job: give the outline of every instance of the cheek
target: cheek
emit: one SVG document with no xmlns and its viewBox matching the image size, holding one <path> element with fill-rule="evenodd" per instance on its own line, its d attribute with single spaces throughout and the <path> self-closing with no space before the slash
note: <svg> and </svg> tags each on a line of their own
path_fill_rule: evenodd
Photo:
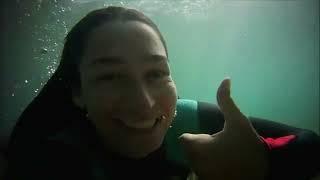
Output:
<svg viewBox="0 0 320 180">
<path fill-rule="evenodd" d="M 171 124 L 171 121 L 173 117 L 176 108 L 177 96 L 176 88 L 173 82 L 172 84 L 166 88 L 166 89 L 162 91 L 158 98 L 158 102 L 162 112 L 163 113 L 168 117 L 168 123 Z"/>
<path fill-rule="evenodd" d="M 88 114 L 91 121 L 92 120 L 97 126 L 102 127 L 110 127 L 110 116 L 112 109 L 112 104 L 114 97 L 108 92 L 102 93 L 95 90 L 92 90 L 87 92 L 86 102 Z"/>
<path fill-rule="evenodd" d="M 114 103 L 109 103 L 107 102 L 112 102 L 112 98 L 108 97 L 102 97 L 98 96 L 100 97 L 92 100 L 96 100 L 91 102 L 88 108 L 88 115 L 89 120 L 93 123 L 100 135 L 101 135 L 106 139 L 111 139 L 115 138 L 118 139 L 114 135 L 118 134 L 117 131 L 117 126 L 111 118 L 112 110 L 113 109 L 112 104 Z"/>
</svg>

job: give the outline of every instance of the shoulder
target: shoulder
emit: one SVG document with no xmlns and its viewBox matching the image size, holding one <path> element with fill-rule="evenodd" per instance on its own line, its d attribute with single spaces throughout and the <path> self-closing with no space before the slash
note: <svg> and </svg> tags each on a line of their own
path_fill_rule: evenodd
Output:
<svg viewBox="0 0 320 180">
<path fill-rule="evenodd" d="M 81 178 L 89 176 L 90 167 L 88 162 L 89 160 L 86 149 L 88 140 L 87 139 L 80 136 L 78 132 L 85 130 L 78 130 L 74 128 L 67 128 L 50 136 L 45 139 L 34 142 L 33 140 L 26 143 L 19 144 L 19 147 L 12 148 L 8 153 L 8 170 L 7 175 L 9 179 L 59 179 L 71 178 L 74 179 L 78 177 Z M 83 134 L 84 137 L 88 136 Z"/>
</svg>

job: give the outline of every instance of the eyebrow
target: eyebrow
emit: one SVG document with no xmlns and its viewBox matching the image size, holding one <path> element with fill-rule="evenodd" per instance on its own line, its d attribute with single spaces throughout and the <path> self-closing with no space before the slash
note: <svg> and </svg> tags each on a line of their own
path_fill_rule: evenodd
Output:
<svg viewBox="0 0 320 180">
<path fill-rule="evenodd" d="M 97 58 L 93 60 L 92 61 L 89 65 L 89 66 L 102 65 L 100 64 L 109 65 L 117 65 L 124 64 L 128 63 L 128 61 L 118 56 L 110 56 L 108 57 L 103 57 Z M 150 55 L 145 58 L 144 58 L 140 61 L 147 62 L 158 63 L 164 61 L 168 61 L 167 57 L 166 57 L 162 55 Z"/>
</svg>

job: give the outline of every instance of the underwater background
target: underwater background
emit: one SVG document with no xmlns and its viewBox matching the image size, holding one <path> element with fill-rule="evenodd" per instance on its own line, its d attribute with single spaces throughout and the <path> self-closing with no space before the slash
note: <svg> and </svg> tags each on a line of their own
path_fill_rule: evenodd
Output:
<svg viewBox="0 0 320 180">
<path fill-rule="evenodd" d="M 142 11 L 150 17 L 158 26 L 167 42 L 169 53 L 169 59 L 173 77 L 176 83 L 180 98 L 216 103 L 216 91 L 223 78 L 227 76 L 231 77 L 232 83 L 231 95 L 243 113 L 248 116 L 254 116 L 288 124 L 294 126 L 311 130 L 319 134 L 320 129 L 319 120 L 319 0 L 130 0 L 124 1 L 112 0 L 13 0 L 2 2 L 1 9 L 1 81 L 0 136 L 2 138 L 10 133 L 17 119 L 24 109 L 39 92 L 59 64 L 59 60 L 65 37 L 73 25 L 91 10 L 111 5 L 131 7 Z"/>
</svg>

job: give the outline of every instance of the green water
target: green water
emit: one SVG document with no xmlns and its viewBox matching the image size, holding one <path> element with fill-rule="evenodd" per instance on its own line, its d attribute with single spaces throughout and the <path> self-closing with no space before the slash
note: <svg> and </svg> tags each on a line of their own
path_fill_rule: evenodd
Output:
<svg viewBox="0 0 320 180">
<path fill-rule="evenodd" d="M 320 128 L 319 123 L 319 0 L 277 0 L 229 0 L 221 1 L 199 0 L 164 0 L 152 1 L 148 0 L 108 1 L 61 0 L 57 1 L 38 0 L 33 2 L 14 1 L 8 4 L 4 12 L 7 24 L 3 38 L 4 45 L 2 70 L 4 81 L 1 93 L 1 109 L 0 132 L 9 132 L 23 109 L 39 91 L 58 65 L 64 37 L 73 25 L 90 10 L 110 5 L 128 6 L 136 8 L 144 12 L 154 20 L 162 32 L 167 42 L 172 73 L 177 85 L 179 97 L 216 103 L 216 90 L 224 77 L 230 76 L 232 80 L 232 95 L 238 106 L 246 115 L 260 117 L 319 132 Z"/>
</svg>

